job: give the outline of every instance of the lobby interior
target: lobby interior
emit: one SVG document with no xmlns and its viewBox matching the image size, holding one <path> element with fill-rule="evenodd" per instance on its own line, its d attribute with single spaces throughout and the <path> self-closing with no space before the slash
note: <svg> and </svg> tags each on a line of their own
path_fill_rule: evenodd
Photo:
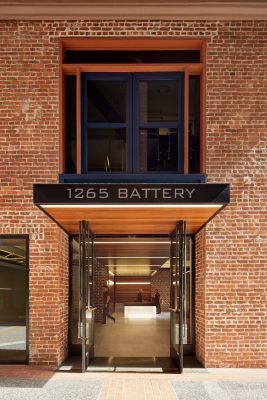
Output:
<svg viewBox="0 0 267 400">
<path fill-rule="evenodd" d="M 170 268 L 171 241 L 169 235 L 114 235 L 102 237 L 97 236 L 94 240 L 94 277 L 93 281 L 94 291 L 95 318 L 94 329 L 94 355 L 87 371 L 94 370 L 107 371 L 116 369 L 135 370 L 149 370 L 159 372 L 166 370 L 177 370 L 177 366 L 170 357 L 171 334 L 170 287 L 171 283 Z M 188 235 L 186 241 L 186 262 L 183 341 L 184 345 L 184 352 L 191 364 L 195 364 L 193 343 L 194 339 L 193 300 L 194 287 L 193 254 L 193 237 Z M 70 352 L 75 355 L 75 344 L 79 343 L 77 332 L 77 293 L 78 289 L 74 271 L 78 271 L 78 239 L 76 235 L 72 239 L 72 284 L 73 318 L 70 322 L 71 328 L 71 339 Z M 110 313 L 116 319 L 115 323 L 107 317 L 107 323 L 103 324 L 103 284 L 108 284 L 108 292 L 111 298 Z M 146 315 L 139 313 L 140 305 L 137 301 L 137 295 L 140 288 L 142 292 L 142 308 L 154 308 L 154 313 Z M 154 300 L 156 289 L 160 294 L 160 313 L 156 313 L 156 308 Z M 135 307 L 138 313 L 130 317 L 126 315 L 125 309 L 128 305 Z M 63 364 L 63 367 L 76 362 L 73 356 Z M 179 335 L 177 330 L 174 335 Z"/>
</svg>

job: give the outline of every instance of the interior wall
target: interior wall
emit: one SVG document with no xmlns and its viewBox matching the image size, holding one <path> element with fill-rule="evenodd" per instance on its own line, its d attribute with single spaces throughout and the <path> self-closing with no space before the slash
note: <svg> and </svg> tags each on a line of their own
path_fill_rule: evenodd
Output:
<svg viewBox="0 0 267 400">
<path fill-rule="evenodd" d="M 94 306 L 96 307 L 95 316 L 95 321 L 98 322 L 102 322 L 103 314 L 104 303 L 103 300 L 103 285 L 107 284 L 109 279 L 108 268 L 102 263 L 97 259 L 94 259 Z"/>
<path fill-rule="evenodd" d="M 119 303 L 135 302 L 139 288 L 141 288 L 143 292 L 143 301 L 151 301 L 151 278 L 147 276 L 116 276 L 115 292 L 116 304 Z M 117 283 L 130 282 L 137 282 L 134 284 L 119 284 Z M 144 282 L 148 283 L 150 284 L 144 284 Z"/>
<path fill-rule="evenodd" d="M 164 311 L 168 311 L 168 310 L 170 306 L 170 269 L 160 269 L 156 274 L 152 275 L 151 280 L 151 293 L 152 297 L 154 297 L 156 288 L 159 291 L 161 300 L 161 310 Z"/>
</svg>

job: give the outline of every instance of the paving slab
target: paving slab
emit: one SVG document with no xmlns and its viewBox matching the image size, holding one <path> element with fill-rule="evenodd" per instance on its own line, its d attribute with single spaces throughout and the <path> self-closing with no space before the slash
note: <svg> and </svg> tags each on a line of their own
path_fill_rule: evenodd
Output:
<svg viewBox="0 0 267 400">
<path fill-rule="evenodd" d="M 88 372 L 83 374 L 71 372 L 58 372 L 48 368 L 42 368 L 35 366 L 23 366 L 1 365 L 0 370 L 0 400 L 7 400 L 177 400 L 267 400 L 267 369 L 231 369 L 223 368 L 219 369 L 191 368 L 185 369 L 183 374 L 143 373 L 128 373 Z"/>
</svg>

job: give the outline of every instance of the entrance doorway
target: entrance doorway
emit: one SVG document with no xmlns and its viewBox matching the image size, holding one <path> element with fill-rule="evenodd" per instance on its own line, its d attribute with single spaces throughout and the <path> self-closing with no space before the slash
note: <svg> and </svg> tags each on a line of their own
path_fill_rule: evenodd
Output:
<svg viewBox="0 0 267 400">
<path fill-rule="evenodd" d="M 175 231 L 170 235 L 115 235 L 95 236 L 90 232 L 88 223 L 84 221 L 80 223 L 80 235 L 71 236 L 71 285 L 70 308 L 70 355 L 78 356 L 79 366 L 82 370 L 106 370 L 115 371 L 128 370 L 175 371 L 183 372 L 183 354 L 193 355 L 194 335 L 193 306 L 194 275 L 193 266 L 193 236 L 185 236 L 185 222 L 177 222 Z M 103 324 L 103 285 L 108 285 L 108 292 L 111 301 L 110 308 L 111 315 L 116 318 L 116 322 L 107 319 L 107 324 Z M 157 290 L 160 295 L 160 302 L 157 301 Z M 137 292 L 141 293 L 141 302 L 139 297 Z"/>
<path fill-rule="evenodd" d="M 181 373 L 183 368 L 183 356 L 186 350 L 186 346 L 193 346 L 193 328 L 194 324 L 193 311 L 193 285 L 190 286 L 190 300 L 187 300 L 186 290 L 189 282 L 193 283 L 193 275 L 187 280 L 188 273 L 187 268 L 187 240 L 186 235 L 195 235 L 216 215 L 229 203 L 229 184 L 206 184 L 172 183 L 172 180 L 164 183 L 156 183 L 132 182 L 136 179 L 132 176 L 133 181 L 122 183 L 103 183 L 47 184 L 34 186 L 34 203 L 71 235 L 72 241 L 71 273 L 70 330 L 70 354 L 77 354 L 82 360 L 82 370 L 85 371 L 94 359 L 95 347 L 95 324 L 101 309 L 96 303 L 95 299 L 102 296 L 101 288 L 96 288 L 94 277 L 97 271 L 105 271 L 105 268 L 96 268 L 97 262 L 100 262 L 94 254 L 96 247 L 94 243 L 101 235 L 124 235 L 128 240 L 147 236 L 154 237 L 155 232 L 162 237 L 168 237 L 170 241 L 169 268 L 171 277 L 169 313 L 170 317 L 170 356 Z M 118 253 L 115 259 L 122 260 L 118 257 L 126 258 Z M 190 303 L 190 317 L 187 317 L 188 307 Z M 190 340 L 184 340 L 188 336 Z M 163 267 L 164 262 L 159 268 Z"/>
</svg>

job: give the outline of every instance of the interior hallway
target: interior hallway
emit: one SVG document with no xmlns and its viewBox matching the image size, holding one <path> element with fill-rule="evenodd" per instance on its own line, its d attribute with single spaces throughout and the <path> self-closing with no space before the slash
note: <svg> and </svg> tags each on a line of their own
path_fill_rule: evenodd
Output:
<svg viewBox="0 0 267 400">
<path fill-rule="evenodd" d="M 95 357 L 169 357 L 170 351 L 170 329 L 169 312 L 164 312 L 156 316 L 156 319 L 125 319 L 123 313 L 124 312 L 117 312 L 112 315 L 116 318 L 116 323 L 108 319 L 106 326 L 100 323 L 96 323 L 95 328 Z"/>
</svg>

